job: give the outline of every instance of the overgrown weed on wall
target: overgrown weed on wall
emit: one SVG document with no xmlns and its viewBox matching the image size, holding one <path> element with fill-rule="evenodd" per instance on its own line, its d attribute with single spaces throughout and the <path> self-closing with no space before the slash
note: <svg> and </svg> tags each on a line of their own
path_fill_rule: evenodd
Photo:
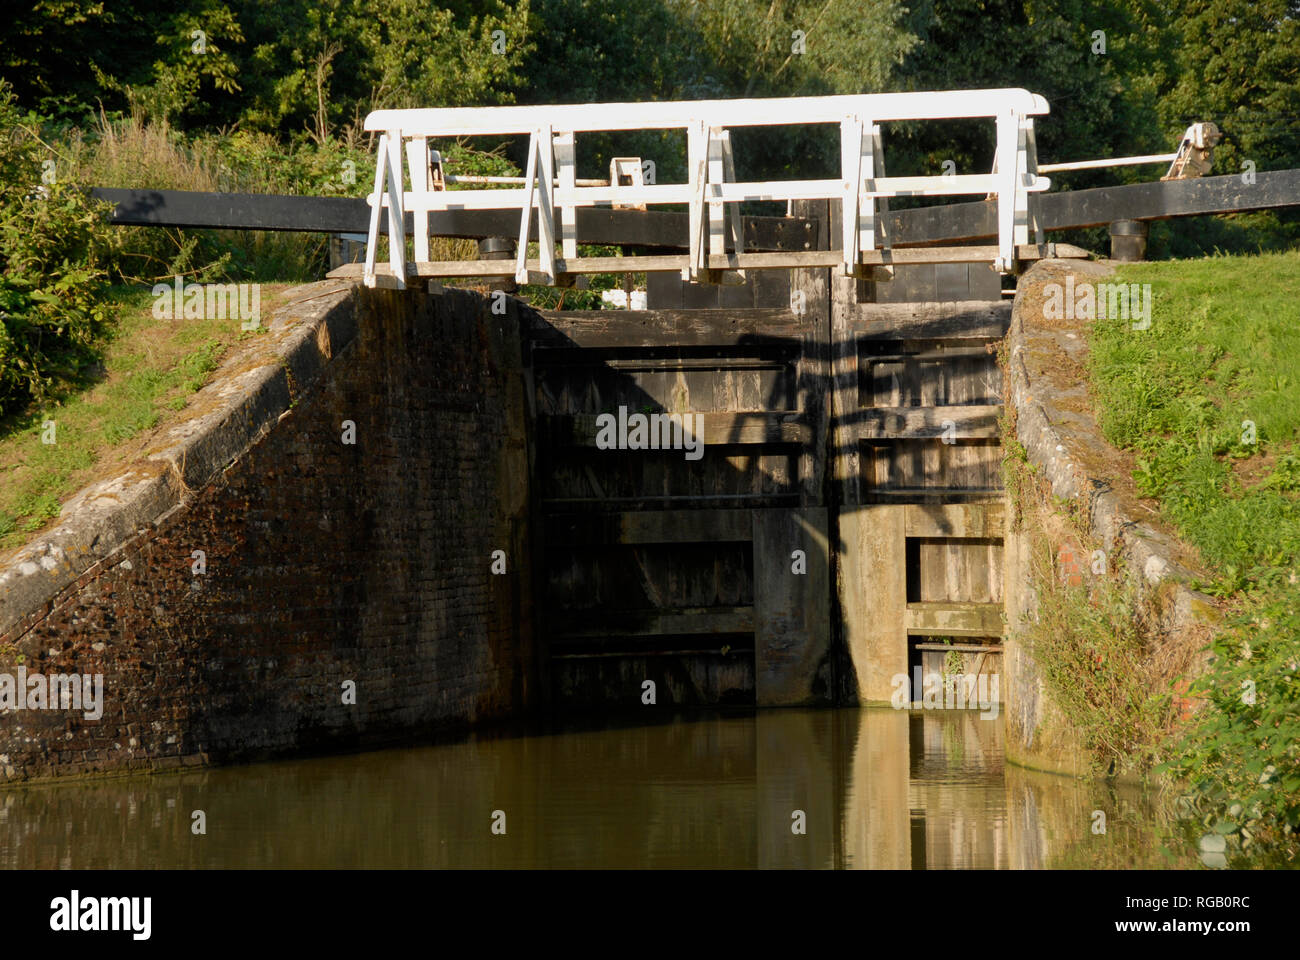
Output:
<svg viewBox="0 0 1300 960">
<path fill-rule="evenodd" d="M 1182 645 L 1164 645 L 1156 618 L 1141 600 L 1123 564 L 1102 554 L 1103 562 L 1096 560 L 1099 548 L 1073 507 L 1053 499 L 1045 479 L 1037 475 L 1013 433 L 1007 432 L 1005 443 L 1004 477 L 1014 515 L 1014 527 L 1026 535 L 1029 582 L 1037 598 L 1036 615 L 1020 625 L 1019 637 L 1041 670 L 1050 695 L 1078 735 L 1092 770 L 1099 774 L 1147 777 L 1167 756 L 1167 742 L 1178 721 L 1178 706 L 1173 684 L 1189 659 Z"/>
</svg>

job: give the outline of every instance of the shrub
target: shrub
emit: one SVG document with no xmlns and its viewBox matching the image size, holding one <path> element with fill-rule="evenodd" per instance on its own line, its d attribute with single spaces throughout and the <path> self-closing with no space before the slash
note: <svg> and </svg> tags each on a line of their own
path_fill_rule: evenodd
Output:
<svg viewBox="0 0 1300 960">
<path fill-rule="evenodd" d="M 102 300 L 108 279 L 104 264 L 111 240 L 105 205 L 92 201 L 74 185 L 58 179 L 57 169 L 46 164 L 52 158 L 40 138 L 40 117 L 20 114 L 9 86 L 0 80 L 0 320 L 0 414 L 9 414 L 35 398 L 45 398 L 59 382 L 76 379 L 84 367 L 96 359 L 95 346 L 107 329 L 111 310 Z"/>
</svg>

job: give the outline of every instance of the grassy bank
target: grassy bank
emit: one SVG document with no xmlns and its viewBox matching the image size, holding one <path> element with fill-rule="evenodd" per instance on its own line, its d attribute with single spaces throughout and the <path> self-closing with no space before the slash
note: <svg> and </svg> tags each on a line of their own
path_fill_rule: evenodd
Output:
<svg viewBox="0 0 1300 960">
<path fill-rule="evenodd" d="M 1212 577 L 1199 587 L 1230 602 L 1228 626 L 1213 643 L 1214 661 L 1193 692 L 1209 700 L 1164 769 L 1194 785 L 1194 803 L 1206 826 L 1227 838 L 1229 855 L 1263 849 L 1290 859 L 1300 851 L 1300 575 L 1300 338 L 1300 252 L 1123 266 L 1117 280 L 1151 285 L 1151 327 L 1137 331 L 1129 321 L 1098 319 L 1091 328 L 1089 369 L 1095 405 L 1106 439 L 1137 456 L 1135 479 L 1140 494 L 1157 502 L 1161 517 L 1195 550 Z"/>
<path fill-rule="evenodd" d="M 149 288 L 113 287 L 110 307 L 115 317 L 113 337 L 104 345 L 101 363 L 86 370 L 78 382 L 68 383 L 55 395 L 0 424 L 0 550 L 9 550 L 27 541 L 56 518 L 63 501 L 79 489 L 142 454 L 151 438 L 184 408 L 190 396 L 206 382 L 231 344 L 240 338 L 259 334 L 242 330 L 240 319 L 155 319 L 152 311 L 153 299 Z M 262 286 L 260 312 L 264 323 L 285 286 Z"/>
</svg>

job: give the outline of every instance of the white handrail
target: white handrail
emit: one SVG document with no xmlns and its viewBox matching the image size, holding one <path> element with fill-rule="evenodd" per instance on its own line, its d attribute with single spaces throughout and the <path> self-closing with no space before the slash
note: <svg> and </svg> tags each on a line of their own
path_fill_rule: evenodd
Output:
<svg viewBox="0 0 1300 960">
<path fill-rule="evenodd" d="M 683 274 L 692 279 L 717 279 L 710 262 L 742 250 L 738 203 L 749 200 L 838 199 L 843 216 L 842 269 L 846 275 L 862 275 L 864 253 L 887 247 L 878 219 L 890 197 L 980 194 L 998 198 L 998 254 L 994 266 L 1004 273 L 1013 270 L 1017 244 L 1029 243 L 1028 194 L 1046 189 L 1051 183 L 1038 175 L 1031 117 L 1048 113 L 1046 100 L 1021 88 L 765 99 L 393 110 L 374 111 L 365 120 L 365 130 L 380 132 L 364 280 L 368 286 L 376 286 L 375 254 L 383 208 L 387 208 L 391 283 L 400 288 L 409 274 L 436 276 L 437 265 L 429 263 L 429 214 L 437 211 L 514 208 L 521 213 L 516 280 L 528 282 L 526 252 L 532 214 L 536 210 L 541 280 L 552 284 L 564 272 L 554 253 L 558 233 L 563 262 L 577 260 L 574 214 L 576 207 L 598 205 L 688 204 L 689 254 Z M 1013 159 L 987 174 L 886 177 L 879 124 L 886 121 L 990 118 L 996 123 L 997 156 Z M 837 179 L 736 182 L 729 132 L 739 126 L 839 124 L 841 135 L 841 170 Z M 575 178 L 575 135 L 592 131 L 681 129 L 687 133 L 687 182 L 590 185 Z M 529 134 L 527 169 L 520 189 L 443 191 L 430 174 L 429 138 Z M 408 210 L 414 217 L 415 268 L 407 264 L 403 219 Z M 410 190 L 404 189 L 402 154 L 408 159 Z M 783 266 L 778 255 L 763 265 Z"/>
</svg>

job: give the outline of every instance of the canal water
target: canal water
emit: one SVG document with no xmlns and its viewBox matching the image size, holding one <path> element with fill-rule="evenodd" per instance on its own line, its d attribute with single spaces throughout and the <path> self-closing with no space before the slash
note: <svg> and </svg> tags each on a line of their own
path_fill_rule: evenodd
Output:
<svg viewBox="0 0 1300 960">
<path fill-rule="evenodd" d="M 910 868 L 1116 868 L 1196 865 L 1175 833 L 1170 800 L 1025 770 L 1004 762 L 1002 721 L 973 712 L 868 710 L 788 710 L 671 716 L 658 723 L 607 723 L 482 732 L 434 745 L 135 778 L 6 788 L 0 792 L 0 867 L 6 868 Z M 203 811 L 207 833 L 194 833 L 194 811 Z"/>
</svg>

